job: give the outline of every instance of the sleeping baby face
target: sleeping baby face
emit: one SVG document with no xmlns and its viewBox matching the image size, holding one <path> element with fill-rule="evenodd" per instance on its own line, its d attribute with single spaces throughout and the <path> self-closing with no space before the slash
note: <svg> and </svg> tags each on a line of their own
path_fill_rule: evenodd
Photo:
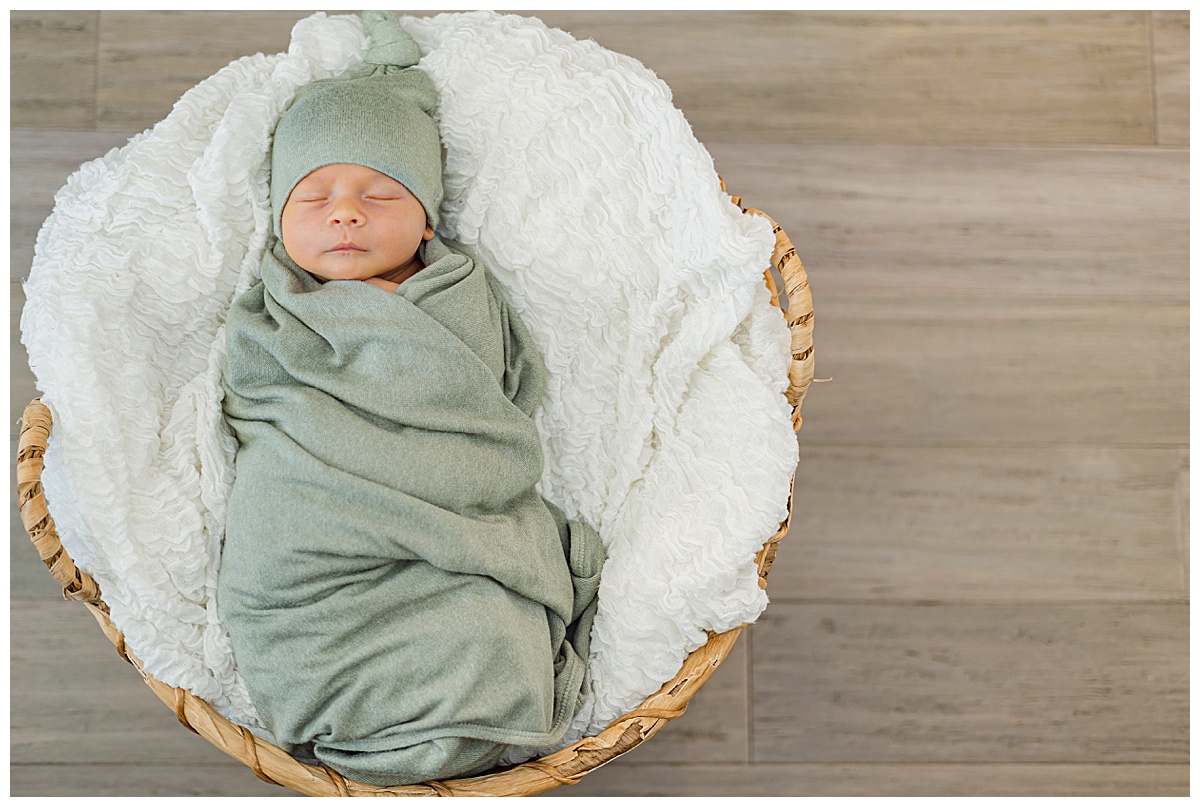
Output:
<svg viewBox="0 0 1200 807">
<path fill-rule="evenodd" d="M 378 277 L 398 284 L 423 267 L 416 252 L 421 243 L 432 238 L 434 234 L 421 203 L 398 181 L 373 169 L 355 164 L 339 163 L 324 166 L 307 175 L 293 189 L 282 211 L 281 222 L 283 244 L 288 253 L 298 265 L 321 280 L 364 280 Z"/>
</svg>

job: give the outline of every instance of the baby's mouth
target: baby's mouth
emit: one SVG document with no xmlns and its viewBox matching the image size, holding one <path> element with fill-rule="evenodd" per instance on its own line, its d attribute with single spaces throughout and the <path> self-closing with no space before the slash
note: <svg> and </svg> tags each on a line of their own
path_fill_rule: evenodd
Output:
<svg viewBox="0 0 1200 807">
<path fill-rule="evenodd" d="M 330 252 L 365 252 L 367 250 L 352 242 L 341 242 L 331 249 Z"/>
</svg>

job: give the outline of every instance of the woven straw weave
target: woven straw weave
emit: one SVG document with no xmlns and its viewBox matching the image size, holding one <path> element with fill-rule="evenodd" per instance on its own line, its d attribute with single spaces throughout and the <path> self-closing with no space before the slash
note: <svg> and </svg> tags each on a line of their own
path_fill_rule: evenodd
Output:
<svg viewBox="0 0 1200 807">
<path fill-rule="evenodd" d="M 19 442 L 17 468 L 18 500 L 22 521 L 42 560 L 63 589 L 65 599 L 83 602 L 122 657 L 131 663 L 158 698 L 175 712 L 181 724 L 251 768 L 260 779 L 312 796 L 533 795 L 579 781 L 584 775 L 623 754 L 655 734 L 667 722 L 682 714 L 690 700 L 730 652 L 743 627 L 710 636 L 709 641 L 687 657 L 677 675 L 635 709 L 614 721 L 600 733 L 541 758 L 475 777 L 390 787 L 372 786 L 349 780 L 326 767 L 305 764 L 226 719 L 211 706 L 185 690 L 166 685 L 144 672 L 140 660 L 126 648 L 123 634 L 113 625 L 96 581 L 77 567 L 61 546 L 45 502 L 40 479 L 51 422 L 50 412 L 37 398 L 25 409 Z M 748 214 L 764 215 L 773 224 L 776 242 L 771 262 L 781 278 L 787 303 L 785 315 L 791 332 L 792 362 L 786 396 L 793 409 L 793 427 L 801 428 L 800 408 L 813 375 L 813 310 L 806 272 L 785 232 L 767 215 L 755 209 L 745 209 Z M 787 531 L 793 509 L 789 500 L 789 516 L 756 556 L 763 587 L 778 544 Z M 778 287 L 770 270 L 764 274 L 775 307 L 781 308 Z"/>
</svg>

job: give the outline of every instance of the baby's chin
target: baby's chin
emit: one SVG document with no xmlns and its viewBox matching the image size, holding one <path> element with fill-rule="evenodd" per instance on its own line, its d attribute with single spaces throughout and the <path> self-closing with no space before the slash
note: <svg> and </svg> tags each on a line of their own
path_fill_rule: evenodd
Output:
<svg viewBox="0 0 1200 807">
<path fill-rule="evenodd" d="M 423 267 L 416 266 L 406 270 L 402 267 L 390 267 L 382 269 L 358 266 L 332 266 L 324 265 L 300 266 L 321 283 L 333 281 L 356 281 L 383 280 L 393 282 L 401 282 Z"/>
<path fill-rule="evenodd" d="M 375 266 L 360 261 L 340 259 L 332 261 L 324 261 L 307 265 L 300 264 L 302 268 L 322 282 L 335 280 L 360 281 L 388 274 L 392 268 Z"/>
</svg>

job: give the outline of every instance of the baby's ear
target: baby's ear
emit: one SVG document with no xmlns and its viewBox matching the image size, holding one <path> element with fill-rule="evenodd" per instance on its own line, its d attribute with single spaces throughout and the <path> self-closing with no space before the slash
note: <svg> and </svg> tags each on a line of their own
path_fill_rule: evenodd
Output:
<svg viewBox="0 0 1200 807">
<path fill-rule="evenodd" d="M 427 241 L 431 240 L 434 236 L 434 230 L 428 223 L 423 235 L 423 240 Z"/>
</svg>

